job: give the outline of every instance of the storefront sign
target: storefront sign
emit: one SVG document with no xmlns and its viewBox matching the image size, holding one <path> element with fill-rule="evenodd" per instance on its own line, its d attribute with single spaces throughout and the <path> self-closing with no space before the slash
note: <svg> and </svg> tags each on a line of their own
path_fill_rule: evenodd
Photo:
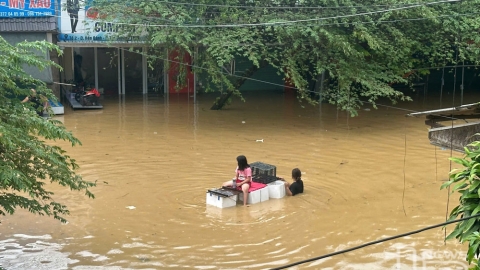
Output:
<svg viewBox="0 0 480 270">
<path fill-rule="evenodd" d="M 54 0 L 0 0 L 0 18 L 10 18 L 33 17 L 38 17 L 55 16 Z"/>
<path fill-rule="evenodd" d="M 61 15 L 59 22 L 60 33 L 58 36 L 58 40 L 64 42 L 109 42 L 142 43 L 142 38 L 139 36 L 120 37 L 116 34 L 121 30 L 125 30 L 127 26 L 123 24 L 118 24 L 110 22 L 105 22 L 97 20 L 98 12 L 93 8 L 89 6 L 89 2 L 87 0 L 86 2 L 77 0 L 61 0 Z M 132 32 L 138 32 L 138 27 L 135 28 L 131 27 Z"/>
</svg>

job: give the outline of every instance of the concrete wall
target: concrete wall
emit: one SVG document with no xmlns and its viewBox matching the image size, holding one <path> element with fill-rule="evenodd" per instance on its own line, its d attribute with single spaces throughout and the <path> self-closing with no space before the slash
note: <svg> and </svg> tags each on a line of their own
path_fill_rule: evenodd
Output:
<svg viewBox="0 0 480 270">
<path fill-rule="evenodd" d="M 467 123 L 469 124 L 458 125 L 453 127 L 447 127 L 435 128 L 429 129 L 429 139 L 431 144 L 450 149 L 451 145 L 454 150 L 460 152 L 464 152 L 464 147 L 473 141 L 480 140 L 480 136 L 474 136 L 476 133 L 480 133 L 480 123 Z"/>
</svg>

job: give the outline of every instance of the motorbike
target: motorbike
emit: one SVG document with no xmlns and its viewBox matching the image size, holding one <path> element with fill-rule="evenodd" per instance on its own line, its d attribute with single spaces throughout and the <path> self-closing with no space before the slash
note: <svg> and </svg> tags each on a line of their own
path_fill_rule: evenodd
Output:
<svg viewBox="0 0 480 270">
<path fill-rule="evenodd" d="M 90 90 L 86 91 L 80 91 L 75 94 L 75 100 L 81 104 L 83 106 L 94 106 L 98 105 L 98 100 L 100 96 L 100 94 L 96 88 L 91 88 Z"/>
</svg>

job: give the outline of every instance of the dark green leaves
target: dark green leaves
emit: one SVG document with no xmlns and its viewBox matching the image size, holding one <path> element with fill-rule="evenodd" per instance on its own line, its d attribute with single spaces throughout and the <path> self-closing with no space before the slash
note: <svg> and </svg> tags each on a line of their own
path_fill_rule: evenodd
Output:
<svg viewBox="0 0 480 270">
<path fill-rule="evenodd" d="M 78 167 L 76 162 L 68 156 L 64 150 L 54 144 L 56 140 L 62 140 L 70 142 L 73 146 L 81 143 L 58 121 L 39 117 L 35 109 L 27 103 L 20 103 L 23 98 L 30 94 L 30 88 L 35 88 L 40 97 L 54 99 L 52 92 L 46 88 L 44 83 L 33 78 L 23 71 L 22 65 L 31 65 L 41 68 L 49 68 L 54 64 L 38 57 L 31 50 L 59 50 L 55 45 L 45 42 L 24 42 L 14 46 L 9 45 L 0 36 L 0 215 L 13 214 L 17 208 L 22 208 L 39 215 L 50 215 L 63 222 L 67 221 L 62 217 L 69 213 L 65 205 L 55 202 L 52 197 L 53 193 L 44 188 L 47 181 L 68 187 L 72 190 L 83 191 L 89 198 L 94 196 L 88 189 L 96 184 L 84 180 L 74 172 Z"/>
<path fill-rule="evenodd" d="M 105 16 L 107 21 L 115 20 L 127 25 L 148 24 L 148 42 L 153 50 L 178 50 L 191 53 L 196 48 L 200 48 L 193 71 L 205 79 L 206 91 L 227 91 L 240 96 L 237 85 L 242 79 L 222 72 L 222 66 L 232 59 L 247 59 L 256 67 L 264 60 L 298 90 L 298 97 L 316 105 L 319 96 L 314 95 L 315 83 L 324 71 L 326 76 L 322 98 L 355 115 L 362 101 L 374 104 L 380 98 L 387 98 L 394 102 L 400 100 L 411 100 L 402 92 L 392 87 L 399 84 L 408 87 L 413 77 L 405 76 L 418 69 L 415 74 L 428 75 L 428 67 L 435 67 L 464 62 L 478 63 L 480 54 L 478 31 L 480 24 L 475 13 L 480 9 L 480 0 L 435 3 L 425 0 L 410 3 L 384 0 L 372 0 L 368 1 L 352 0 L 341 1 L 325 0 L 298 1 L 282 0 L 273 1 L 269 0 L 248 1 L 238 0 L 198 0 L 191 3 L 182 2 L 142 0 L 130 3 L 126 9 L 124 0 L 94 0 L 95 5 Z M 130 31 L 120 31 L 119 36 L 132 36 L 137 34 Z M 185 69 L 179 71 L 178 81 L 185 80 Z M 148 58 L 152 61 L 159 57 L 159 53 L 151 53 Z"/>
<path fill-rule="evenodd" d="M 473 216 L 480 213 L 480 172 L 479 168 L 480 164 L 476 159 L 480 153 L 480 143 L 476 141 L 466 147 L 466 153 L 464 158 L 451 158 L 452 161 L 460 165 L 464 168 L 460 170 L 455 170 L 451 172 L 449 181 L 445 182 L 440 189 L 450 187 L 452 192 L 457 192 L 460 194 L 459 205 L 452 210 L 450 214 L 449 220 L 455 220 L 458 216 L 465 217 Z M 451 239 L 456 238 L 462 243 L 466 241 L 470 243 L 466 260 L 470 263 L 475 263 L 474 269 L 480 269 L 478 265 L 478 255 L 480 252 L 480 218 L 474 218 L 457 223 L 453 231 L 449 235 L 446 239 Z"/>
</svg>

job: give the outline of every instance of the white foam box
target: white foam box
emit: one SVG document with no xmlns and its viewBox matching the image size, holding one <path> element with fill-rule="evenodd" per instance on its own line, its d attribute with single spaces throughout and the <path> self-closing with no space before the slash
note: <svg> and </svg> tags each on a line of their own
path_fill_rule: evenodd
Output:
<svg viewBox="0 0 480 270">
<path fill-rule="evenodd" d="M 284 181 L 275 181 L 273 182 L 268 184 L 269 196 L 271 198 L 280 199 L 278 198 L 283 198 L 285 195 L 285 185 Z"/>
<path fill-rule="evenodd" d="M 62 104 L 60 102 L 56 101 L 49 100 L 49 104 L 52 110 L 55 115 L 59 115 L 64 114 L 64 108 Z"/>
<path fill-rule="evenodd" d="M 270 196 L 269 195 L 269 189 L 267 185 L 266 187 L 265 187 L 261 189 L 260 188 L 261 194 L 261 202 L 268 200 L 269 200 Z"/>
<path fill-rule="evenodd" d="M 269 199 L 269 192 L 268 187 L 264 187 L 264 188 L 253 191 L 249 193 L 247 201 L 247 204 L 254 204 L 259 203 L 265 201 Z M 239 195 L 240 201 L 244 202 L 243 201 L 243 194 L 241 194 Z"/>
<path fill-rule="evenodd" d="M 224 197 L 208 192 L 206 194 L 206 203 L 207 205 L 211 205 L 220 208 L 226 208 L 236 206 L 237 199 L 237 195 L 232 196 L 228 197 Z"/>
</svg>

